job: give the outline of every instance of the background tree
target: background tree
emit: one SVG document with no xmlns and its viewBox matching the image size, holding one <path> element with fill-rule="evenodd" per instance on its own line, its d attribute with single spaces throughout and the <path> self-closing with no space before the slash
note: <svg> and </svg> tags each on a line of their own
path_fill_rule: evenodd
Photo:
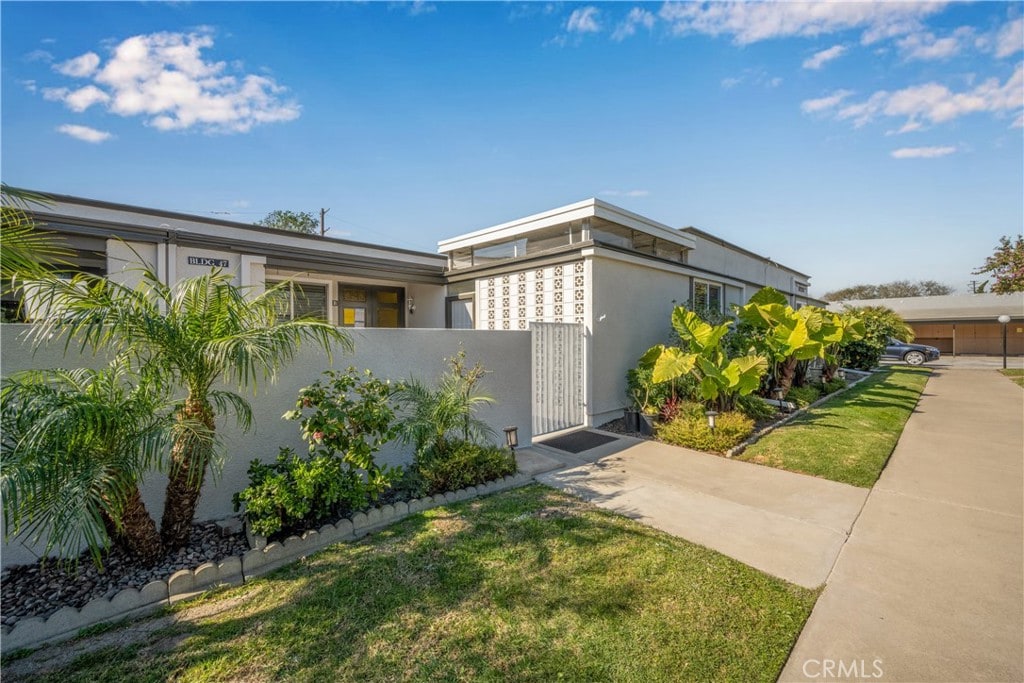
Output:
<svg viewBox="0 0 1024 683">
<path fill-rule="evenodd" d="M 876 285 L 870 284 L 860 284 L 826 293 L 821 297 L 827 301 L 835 301 L 892 298 L 899 298 L 946 295 L 953 293 L 953 288 L 933 280 L 910 281 L 906 280 L 899 280 Z"/>
<path fill-rule="evenodd" d="M 846 306 L 846 314 L 859 319 L 863 326 L 863 333 L 860 338 L 852 337 L 841 341 L 837 354 L 843 366 L 861 370 L 869 370 L 877 366 L 891 337 L 906 342 L 911 342 L 914 338 L 914 331 L 899 314 L 888 308 L 880 306 L 851 307 Z"/>
<path fill-rule="evenodd" d="M 238 393 L 214 388 L 221 380 L 241 387 L 255 385 L 260 378 L 272 379 L 281 366 L 295 356 L 303 339 L 315 342 L 330 353 L 331 342 L 339 342 L 347 349 L 352 347 L 350 337 L 325 321 L 303 318 L 282 322 L 278 317 L 279 288 L 272 288 L 256 296 L 232 284 L 232 275 L 216 270 L 169 286 L 145 268 L 137 286 L 131 287 L 98 276 L 79 274 L 67 281 L 54 277 L 33 281 L 29 294 L 34 310 L 61 311 L 40 321 L 32 331 L 37 344 L 51 337 L 65 335 L 67 345 L 74 340 L 95 351 L 102 350 L 129 358 L 135 366 L 160 382 L 185 393 L 175 412 L 179 425 L 198 424 L 215 437 L 217 415 L 232 412 L 242 428 L 248 428 L 252 420 L 249 404 Z M 180 430 L 171 447 L 161 532 L 164 545 L 174 549 L 187 544 L 198 499 L 208 467 L 215 463 L 216 441 L 212 438 L 195 438 L 196 430 Z"/>
<path fill-rule="evenodd" d="M 273 210 L 262 219 L 256 222 L 256 225 L 271 228 L 309 234 L 319 234 L 320 226 L 318 219 L 310 212 L 297 212 L 285 210 Z"/>
<path fill-rule="evenodd" d="M 1008 236 L 1000 237 L 1000 243 L 993 255 L 988 257 L 984 265 L 972 273 L 976 274 L 990 273 L 995 281 L 992 285 L 990 291 L 999 294 L 1024 291 L 1024 236 L 1018 235 L 1014 241 Z"/>
</svg>

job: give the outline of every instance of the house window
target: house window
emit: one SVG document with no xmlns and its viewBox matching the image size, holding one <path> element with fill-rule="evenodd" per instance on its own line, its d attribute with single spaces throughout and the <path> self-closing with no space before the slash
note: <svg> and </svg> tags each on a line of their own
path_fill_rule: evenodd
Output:
<svg viewBox="0 0 1024 683">
<path fill-rule="evenodd" d="M 290 320 L 301 317 L 313 317 L 329 321 L 327 304 L 328 300 L 326 284 L 290 282 L 275 294 L 278 302 L 278 315 L 285 320 Z M 265 284 L 268 289 L 280 285 L 282 281 L 267 280 Z"/>
<path fill-rule="evenodd" d="M 403 297 L 402 290 L 395 288 L 373 287 L 343 284 L 339 284 L 340 324 L 345 327 L 355 327 L 359 328 L 372 327 L 397 328 L 404 326 Z"/>
<path fill-rule="evenodd" d="M 721 312 L 723 299 L 721 285 L 703 281 L 694 281 L 693 302 L 693 308 L 698 311 L 705 310 Z"/>
</svg>

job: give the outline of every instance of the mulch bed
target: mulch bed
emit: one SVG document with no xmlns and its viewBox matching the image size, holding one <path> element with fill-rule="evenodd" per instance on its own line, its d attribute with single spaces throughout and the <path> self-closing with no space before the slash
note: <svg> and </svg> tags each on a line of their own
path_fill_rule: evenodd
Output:
<svg viewBox="0 0 1024 683">
<path fill-rule="evenodd" d="M 2 609 L 2 624 L 12 626 L 20 619 L 28 617 L 48 617 L 64 606 L 80 608 L 95 598 L 111 598 L 121 590 L 132 587 L 138 589 L 155 580 L 166 580 L 177 570 L 194 568 L 204 563 L 241 555 L 249 549 L 244 533 L 222 535 L 219 527 L 212 522 L 193 525 L 189 546 L 168 553 L 155 565 L 143 566 L 133 557 L 118 549 L 113 549 L 104 557 L 102 570 L 98 569 L 87 551 L 73 561 L 58 562 L 52 559 L 34 564 L 7 567 L 0 575 L 0 605 Z"/>
</svg>

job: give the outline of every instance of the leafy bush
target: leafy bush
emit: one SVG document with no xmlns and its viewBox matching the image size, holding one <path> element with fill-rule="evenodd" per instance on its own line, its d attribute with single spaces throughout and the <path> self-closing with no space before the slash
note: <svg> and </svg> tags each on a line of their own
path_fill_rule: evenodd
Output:
<svg viewBox="0 0 1024 683">
<path fill-rule="evenodd" d="M 794 403 L 801 407 L 805 407 L 818 400 L 821 396 L 820 385 L 814 384 L 808 384 L 807 386 L 801 387 L 792 387 L 786 396 L 786 400 Z"/>
<path fill-rule="evenodd" d="M 766 402 L 757 396 L 751 395 L 739 397 L 737 401 L 737 409 L 745 415 L 756 422 L 768 420 L 774 418 L 778 412 L 776 407 Z"/>
<path fill-rule="evenodd" d="M 312 525 L 319 521 L 342 516 L 354 510 L 365 508 L 369 501 L 372 482 L 365 481 L 359 473 L 345 464 L 340 457 L 320 453 L 303 459 L 288 448 L 282 448 L 275 462 L 269 464 L 253 459 L 249 468 L 250 486 L 233 496 L 236 511 L 243 502 L 246 507 L 245 515 L 253 532 L 265 536 L 270 536 L 285 530 Z"/>
<path fill-rule="evenodd" d="M 653 367 L 641 365 L 627 371 L 627 392 L 636 409 L 642 412 L 653 413 L 659 412 L 672 395 L 673 386 L 670 382 L 656 383 L 652 380 Z"/>
<path fill-rule="evenodd" d="M 716 419 L 716 430 L 710 430 L 703 412 L 687 411 L 675 420 L 656 426 L 656 435 L 659 440 L 671 444 L 703 451 L 722 453 L 739 444 L 753 432 L 754 420 L 739 412 L 727 412 L 719 414 Z"/>
<path fill-rule="evenodd" d="M 397 468 L 380 466 L 374 460 L 375 453 L 398 432 L 390 400 L 394 390 L 388 382 L 377 379 L 368 371 L 361 374 L 351 366 L 344 372 L 326 371 L 326 380 L 319 380 L 299 392 L 295 409 L 284 414 L 284 419 L 300 421 L 301 436 L 308 444 L 308 455 L 302 458 L 288 448 L 282 448 L 275 463 L 268 464 L 253 460 L 248 471 L 251 484 L 232 498 L 236 511 L 245 503 L 245 516 L 254 532 L 267 536 L 302 526 L 311 526 L 322 520 L 338 517 L 366 507 L 375 501 L 402 472 Z"/>
<path fill-rule="evenodd" d="M 415 466 L 425 486 L 425 494 L 432 494 L 456 490 L 500 478 L 515 473 L 517 468 L 514 456 L 510 451 L 493 446 L 483 446 L 465 441 L 448 443 L 444 452 L 428 451 L 417 458 Z"/>
<path fill-rule="evenodd" d="M 841 343 L 837 352 L 842 366 L 865 371 L 870 370 L 878 365 L 885 347 L 891 337 L 907 342 L 912 341 L 914 337 L 913 329 L 895 311 L 881 306 L 869 306 L 865 307 L 848 307 L 846 312 L 859 318 L 862 322 L 865 330 L 862 338 Z"/>
<path fill-rule="evenodd" d="M 823 395 L 829 395 L 847 387 L 847 382 L 843 379 L 835 378 L 823 384 Z"/>
</svg>

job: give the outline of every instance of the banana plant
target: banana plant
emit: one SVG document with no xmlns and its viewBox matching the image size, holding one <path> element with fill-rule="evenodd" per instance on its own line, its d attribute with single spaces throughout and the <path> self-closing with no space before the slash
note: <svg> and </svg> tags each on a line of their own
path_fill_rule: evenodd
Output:
<svg viewBox="0 0 1024 683">
<path fill-rule="evenodd" d="M 690 373 L 699 381 L 699 392 L 705 402 L 721 410 L 731 410 L 738 396 L 749 394 L 759 386 L 760 380 L 767 370 L 767 358 L 754 353 L 738 358 L 729 359 L 721 348 L 721 340 L 728 333 L 732 320 L 719 325 L 712 325 L 701 319 L 699 315 L 682 307 L 677 307 L 672 313 L 672 325 L 686 348 L 658 345 L 650 348 L 640 359 L 641 364 L 652 368 L 652 379 L 656 382 L 670 381 Z"/>
<path fill-rule="evenodd" d="M 863 339 L 866 333 L 866 328 L 863 320 L 849 312 L 841 313 L 825 312 L 825 320 L 822 331 L 822 338 L 825 344 L 825 366 L 822 377 L 823 381 L 827 382 L 834 378 L 839 365 L 839 355 L 841 346 L 846 343 Z"/>
</svg>

